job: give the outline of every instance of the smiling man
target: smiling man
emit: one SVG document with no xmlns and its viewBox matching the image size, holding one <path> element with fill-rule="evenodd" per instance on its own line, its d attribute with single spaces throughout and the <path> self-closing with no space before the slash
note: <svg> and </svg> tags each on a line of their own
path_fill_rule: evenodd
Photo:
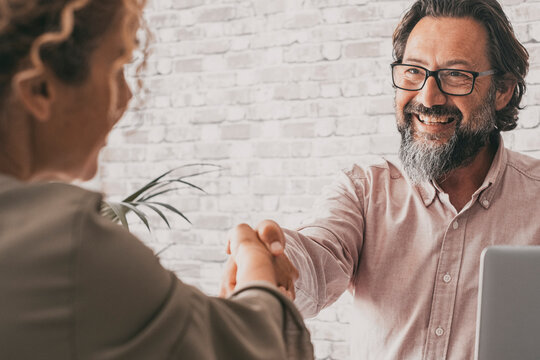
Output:
<svg viewBox="0 0 540 360">
<path fill-rule="evenodd" d="M 313 316 L 339 298 L 344 291 L 350 290 L 354 298 L 352 325 L 353 359 L 445 359 L 460 360 L 473 358 L 480 254 L 486 246 L 498 244 L 540 245 L 540 222 L 530 215 L 540 213 L 540 161 L 505 148 L 500 132 L 515 129 L 525 84 L 524 78 L 528 68 L 528 53 L 516 38 L 507 18 L 497 0 L 419 0 L 413 4 L 396 29 L 393 39 L 395 61 L 390 68 L 395 91 L 395 105 L 397 126 L 402 138 L 399 154 L 401 164 L 385 160 L 366 166 L 355 165 L 342 173 L 320 200 L 312 218 L 296 231 L 281 229 L 275 222 L 265 221 L 253 230 L 253 235 L 266 242 L 277 254 L 281 251 L 274 241 L 286 246 L 285 255 L 298 269 L 300 276 L 296 284 L 297 304 L 305 316 Z M 230 290 L 234 285 L 234 273 L 230 272 L 223 288 Z"/>
</svg>

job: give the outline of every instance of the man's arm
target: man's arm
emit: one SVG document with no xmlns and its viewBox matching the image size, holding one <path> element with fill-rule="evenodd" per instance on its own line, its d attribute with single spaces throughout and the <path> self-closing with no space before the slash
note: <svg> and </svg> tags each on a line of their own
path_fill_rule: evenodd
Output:
<svg viewBox="0 0 540 360">
<path fill-rule="evenodd" d="M 363 241 L 364 218 L 363 214 L 364 204 L 364 178 L 351 173 L 343 173 L 333 185 L 327 188 L 317 205 L 311 220 L 296 231 L 290 230 L 282 230 L 277 223 L 267 220 L 259 224 L 255 229 L 260 240 L 267 244 L 269 249 L 276 249 L 273 253 L 282 258 L 281 248 L 285 248 L 285 255 L 299 271 L 299 278 L 295 285 L 296 295 L 295 302 L 305 317 L 315 316 L 321 309 L 333 303 L 350 285 L 359 261 L 359 255 Z M 276 274 L 285 276 L 290 270 L 284 267 L 276 266 Z M 285 283 L 277 283 L 281 286 L 287 287 Z M 281 246 L 274 245 L 277 241 Z"/>
</svg>

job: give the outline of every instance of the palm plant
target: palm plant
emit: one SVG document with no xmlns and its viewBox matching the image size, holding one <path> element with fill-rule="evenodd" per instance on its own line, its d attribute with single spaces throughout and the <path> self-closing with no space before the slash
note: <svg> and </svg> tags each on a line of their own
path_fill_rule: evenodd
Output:
<svg viewBox="0 0 540 360">
<path fill-rule="evenodd" d="M 218 171 L 222 168 L 218 165 L 208 164 L 188 164 L 170 170 L 162 174 L 144 185 L 121 201 L 104 200 L 101 205 L 100 214 L 115 222 L 119 222 L 129 230 L 129 224 L 126 216 L 129 212 L 133 212 L 143 223 L 150 233 L 151 229 L 147 215 L 142 209 L 145 208 L 154 212 L 163 220 L 169 229 L 171 228 L 169 221 L 162 210 L 166 209 L 178 215 L 191 224 L 190 220 L 180 211 L 170 204 L 160 201 L 156 201 L 156 198 L 171 192 L 180 190 L 182 185 L 206 193 L 202 188 L 184 179 Z M 182 176 L 173 176 L 178 170 L 196 167 L 195 171 Z M 211 169 L 199 170 L 201 166 L 204 167 L 211 167 Z"/>
</svg>

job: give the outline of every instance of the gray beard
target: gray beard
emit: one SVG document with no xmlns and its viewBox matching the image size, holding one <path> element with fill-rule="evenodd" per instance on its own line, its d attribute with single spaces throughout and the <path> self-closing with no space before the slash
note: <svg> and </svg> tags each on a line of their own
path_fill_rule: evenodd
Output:
<svg viewBox="0 0 540 360">
<path fill-rule="evenodd" d="M 456 130 L 450 139 L 443 144 L 431 141 L 435 139 L 416 140 L 413 127 L 411 114 L 404 114 L 404 125 L 398 127 L 402 139 L 399 154 L 404 170 L 414 184 L 419 184 L 425 181 L 430 181 L 444 178 L 451 171 L 470 164 L 482 147 L 490 142 L 490 138 L 496 141 L 498 132 L 495 123 L 495 89 L 491 89 L 482 103 L 473 113 L 467 125 L 462 127 L 462 115 L 456 121 Z"/>
</svg>

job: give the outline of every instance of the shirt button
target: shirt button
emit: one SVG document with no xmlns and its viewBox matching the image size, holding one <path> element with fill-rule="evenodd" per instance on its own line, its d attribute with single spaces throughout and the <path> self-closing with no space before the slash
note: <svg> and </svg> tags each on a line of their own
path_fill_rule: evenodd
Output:
<svg viewBox="0 0 540 360">
<path fill-rule="evenodd" d="M 452 277 L 448 274 L 446 274 L 443 276 L 443 280 L 445 283 L 449 283 L 452 279 Z"/>
<path fill-rule="evenodd" d="M 459 226 L 458 222 L 456 220 L 452 225 L 454 230 L 457 230 Z"/>
<path fill-rule="evenodd" d="M 439 327 L 435 330 L 435 334 L 440 337 L 441 336 L 444 334 L 444 330 L 440 327 Z"/>
</svg>

